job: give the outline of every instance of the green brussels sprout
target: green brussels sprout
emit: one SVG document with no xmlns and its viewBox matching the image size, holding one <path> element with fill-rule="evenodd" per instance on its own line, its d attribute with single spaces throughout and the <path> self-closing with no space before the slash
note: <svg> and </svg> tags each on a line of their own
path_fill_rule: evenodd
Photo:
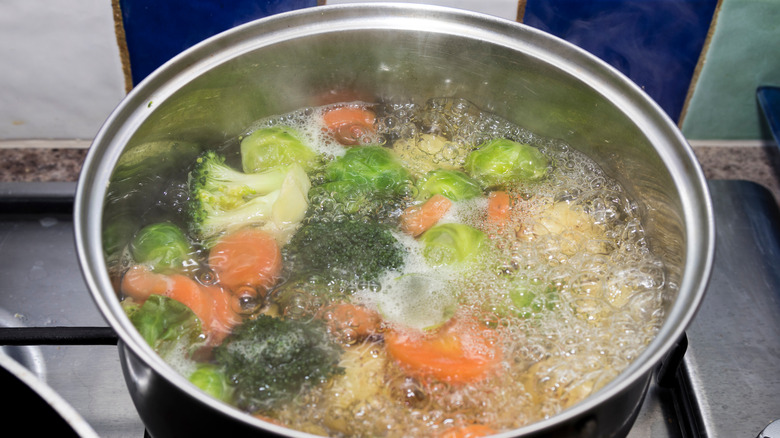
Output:
<svg viewBox="0 0 780 438">
<path fill-rule="evenodd" d="M 468 155 L 465 165 L 465 169 L 469 175 L 479 181 L 485 187 L 501 186 L 514 181 L 523 180 L 528 181 L 540 179 L 546 175 L 549 160 L 536 147 L 506 139 L 495 139 L 484 143 Z"/>
<path fill-rule="evenodd" d="M 466 224 L 448 223 L 434 226 L 421 235 L 419 239 L 423 246 L 423 255 L 432 266 L 444 266 L 473 261 L 481 254 L 485 247 L 486 238 L 483 232 Z"/>
<path fill-rule="evenodd" d="M 378 196 L 385 196 L 393 194 L 404 194 L 411 179 L 411 174 L 391 150 L 383 147 L 371 145 L 367 146 L 350 148 L 343 156 L 335 160 L 327 167 L 325 175 L 327 182 L 340 181 L 350 182 L 363 189 L 372 191 Z"/>
<path fill-rule="evenodd" d="M 507 282 L 493 290 L 482 298 L 484 308 L 501 317 L 516 317 L 524 319 L 540 318 L 545 311 L 554 311 L 559 305 L 559 289 L 553 285 L 544 283 L 536 279 L 530 279 L 524 275 L 506 278 Z"/>
<path fill-rule="evenodd" d="M 283 126 L 273 126 L 256 130 L 242 139 L 240 146 L 243 171 L 247 173 L 253 173 L 298 163 L 308 172 L 315 168 L 319 155 L 304 142 L 300 134 L 291 127 Z"/>
<path fill-rule="evenodd" d="M 111 176 L 107 191 L 103 216 L 103 246 L 107 259 L 111 261 L 118 259 L 129 243 L 133 234 L 142 224 L 138 212 L 144 212 L 145 218 L 163 218 L 176 202 L 177 190 L 161 190 L 161 181 L 169 188 L 186 180 L 187 166 L 181 164 L 189 162 L 201 152 L 198 144 L 181 141 L 166 140 L 137 144 L 129 144 L 119 157 L 114 171 Z"/>
<path fill-rule="evenodd" d="M 169 222 L 162 222 L 145 226 L 137 232 L 130 244 L 130 251 L 136 263 L 149 265 L 156 272 L 164 272 L 181 271 L 186 261 L 190 260 L 193 248 L 185 234 L 178 226 Z"/>
<path fill-rule="evenodd" d="M 437 169 L 427 173 L 417 182 L 418 194 L 419 199 L 427 199 L 436 194 L 440 194 L 453 201 L 458 201 L 471 199 L 482 195 L 482 189 L 479 183 L 464 173 L 456 170 L 442 169 Z"/>
<path fill-rule="evenodd" d="M 227 402 L 232 399 L 233 389 L 228 378 L 222 368 L 211 364 L 199 363 L 196 369 L 189 377 L 189 381 L 209 395 L 219 400 Z"/>
<path fill-rule="evenodd" d="M 509 298 L 512 304 L 517 311 L 518 317 L 527 318 L 538 314 L 544 310 L 554 310 L 557 302 L 557 290 L 552 286 L 542 287 L 533 285 L 526 283 L 521 283 L 509 291 Z"/>
</svg>

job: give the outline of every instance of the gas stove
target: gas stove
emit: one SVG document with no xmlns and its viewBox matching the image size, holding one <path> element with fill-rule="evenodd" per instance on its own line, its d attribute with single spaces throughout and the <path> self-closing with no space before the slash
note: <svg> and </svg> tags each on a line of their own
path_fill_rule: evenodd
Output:
<svg viewBox="0 0 780 438">
<path fill-rule="evenodd" d="M 715 180 L 709 182 L 715 211 L 717 234 L 715 264 L 705 298 L 685 337 L 654 376 L 629 438 L 755 437 L 780 414 L 780 310 L 780 212 L 769 190 L 747 181 Z M 116 347 L 116 336 L 99 313 L 82 278 L 75 251 L 71 213 L 75 183 L 0 183 L 0 328 L 0 348 L 66 402 L 100 437 L 126 438 L 147 436 L 126 389 Z"/>
</svg>

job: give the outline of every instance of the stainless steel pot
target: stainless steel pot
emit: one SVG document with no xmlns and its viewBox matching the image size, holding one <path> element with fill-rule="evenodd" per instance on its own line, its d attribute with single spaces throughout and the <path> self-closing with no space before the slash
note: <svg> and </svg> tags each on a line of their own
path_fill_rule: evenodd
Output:
<svg viewBox="0 0 780 438">
<path fill-rule="evenodd" d="M 92 144 L 79 181 L 74 216 L 78 255 L 89 287 L 100 310 L 119 335 L 121 360 L 130 394 L 152 436 L 236 436 L 266 433 L 294 436 L 305 435 L 269 424 L 207 397 L 163 362 L 145 343 L 123 313 L 107 271 L 107 260 L 118 243 L 102 237 L 111 229 L 142 220 L 135 212 L 152 207 L 147 190 L 159 191 L 161 185 L 148 183 L 178 169 L 181 158 L 205 145 L 219 143 L 240 133 L 256 119 L 319 103 L 317 98 L 340 89 L 356 90 L 386 101 L 423 101 L 431 97 L 461 97 L 543 136 L 557 138 L 591 156 L 640 203 L 650 246 L 669 266 L 668 279 L 677 286 L 667 299 L 667 318 L 656 339 L 628 369 L 597 393 L 557 416 L 505 434 L 509 436 L 565 436 L 600 437 L 625 435 L 643 399 L 652 371 L 680 338 L 702 299 L 714 252 L 714 222 L 705 180 L 690 147 L 672 122 L 635 84 L 601 61 L 564 41 L 523 25 L 491 17 L 451 9 L 393 4 L 317 7 L 276 16 L 231 29 L 188 50 L 157 70 L 127 96 L 105 123 Z"/>
</svg>

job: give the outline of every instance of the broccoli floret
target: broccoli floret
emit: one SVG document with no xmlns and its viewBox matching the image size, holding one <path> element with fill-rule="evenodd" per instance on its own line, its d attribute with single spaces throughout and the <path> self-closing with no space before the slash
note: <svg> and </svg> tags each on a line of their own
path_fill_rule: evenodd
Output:
<svg viewBox="0 0 780 438">
<path fill-rule="evenodd" d="M 290 400 L 303 389 L 322 383 L 335 374 L 344 372 L 338 365 L 343 349 L 328 336 L 324 322 L 317 319 L 280 319 L 263 314 L 241 325 L 214 351 L 216 361 L 224 366 L 227 374 L 234 384 L 236 401 L 238 406 L 251 412 L 271 409 L 280 402 Z"/>
<path fill-rule="evenodd" d="M 307 198 L 310 182 L 304 170 L 297 164 L 273 168 L 261 173 L 244 173 L 236 170 L 227 165 L 223 156 L 210 150 L 198 159 L 189 176 L 190 198 L 190 219 L 194 234 L 201 239 L 209 239 L 222 232 L 248 225 L 264 225 L 281 240 L 302 220 L 308 206 Z"/>
<path fill-rule="evenodd" d="M 380 223 L 346 220 L 331 222 L 311 222 L 300 228 L 287 246 L 283 249 L 286 265 L 296 272 L 304 272 L 347 281 L 375 280 L 386 271 L 400 269 L 404 263 L 405 250 L 392 233 L 389 227 Z"/>
</svg>

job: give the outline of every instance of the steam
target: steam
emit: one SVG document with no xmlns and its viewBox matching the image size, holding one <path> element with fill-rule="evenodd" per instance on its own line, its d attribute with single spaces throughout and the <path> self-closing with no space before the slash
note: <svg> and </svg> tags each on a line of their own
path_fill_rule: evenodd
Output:
<svg viewBox="0 0 780 438">
<path fill-rule="evenodd" d="M 582 48 L 608 63 L 627 76 L 660 104 L 670 117 L 677 119 L 682 108 L 692 76 L 708 30 L 715 2 L 709 5 L 672 1 L 634 2 L 536 2 L 529 4 L 525 12 L 525 23 L 560 37 Z"/>
</svg>

